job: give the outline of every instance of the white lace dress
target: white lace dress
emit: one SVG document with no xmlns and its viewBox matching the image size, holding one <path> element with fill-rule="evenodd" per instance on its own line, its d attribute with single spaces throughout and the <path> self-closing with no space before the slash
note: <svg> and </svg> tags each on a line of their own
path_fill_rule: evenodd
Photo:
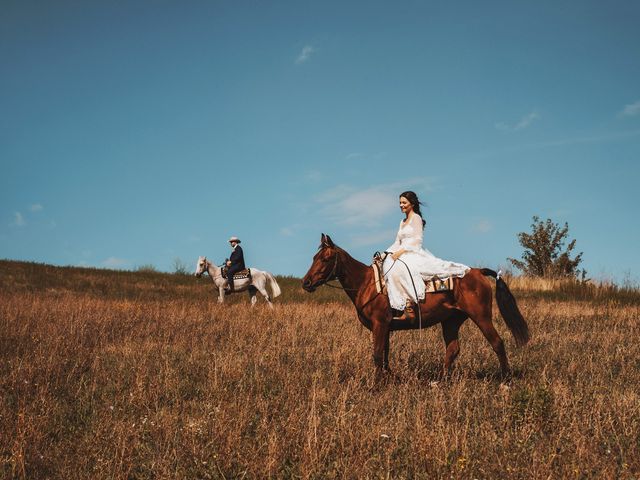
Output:
<svg viewBox="0 0 640 480">
<path fill-rule="evenodd" d="M 383 267 L 391 307 L 398 310 L 404 310 L 408 299 L 415 303 L 425 298 L 426 287 L 424 281 L 437 277 L 442 279 L 452 276 L 462 277 L 471 269 L 465 265 L 437 258 L 430 252 L 422 248 L 423 236 L 422 217 L 412 212 L 408 221 L 402 221 L 395 241 L 386 251 L 393 253 L 401 249 L 406 251 L 395 262 L 389 254 L 386 258 Z"/>
</svg>

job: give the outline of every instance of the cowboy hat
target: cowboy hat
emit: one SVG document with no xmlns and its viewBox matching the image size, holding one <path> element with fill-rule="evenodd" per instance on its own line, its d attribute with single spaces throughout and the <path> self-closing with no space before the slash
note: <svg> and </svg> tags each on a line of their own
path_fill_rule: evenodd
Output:
<svg viewBox="0 0 640 480">
<path fill-rule="evenodd" d="M 228 241 L 230 242 L 228 243 L 234 242 L 241 243 L 241 241 L 238 237 L 234 236 L 232 236 Z"/>
</svg>

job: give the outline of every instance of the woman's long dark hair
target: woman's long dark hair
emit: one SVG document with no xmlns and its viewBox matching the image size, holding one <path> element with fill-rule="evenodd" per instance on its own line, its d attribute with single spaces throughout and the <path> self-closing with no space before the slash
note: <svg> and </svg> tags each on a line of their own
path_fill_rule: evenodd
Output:
<svg viewBox="0 0 640 480">
<path fill-rule="evenodd" d="M 426 223 L 422 216 L 421 210 L 420 209 L 420 205 L 423 205 L 419 200 L 415 192 L 411 191 L 406 191 L 401 193 L 399 197 L 403 197 L 407 199 L 413 207 L 413 211 L 419 215 L 422 218 L 423 230 Z"/>
</svg>

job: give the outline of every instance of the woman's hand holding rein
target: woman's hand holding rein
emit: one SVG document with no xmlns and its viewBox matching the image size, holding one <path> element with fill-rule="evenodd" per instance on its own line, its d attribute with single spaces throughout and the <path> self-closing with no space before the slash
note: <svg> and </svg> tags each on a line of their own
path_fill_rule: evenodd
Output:
<svg viewBox="0 0 640 480">
<path fill-rule="evenodd" d="M 400 249 L 398 250 L 392 254 L 392 258 L 393 260 L 397 260 L 400 256 L 406 252 L 406 250 L 404 249 Z"/>
</svg>

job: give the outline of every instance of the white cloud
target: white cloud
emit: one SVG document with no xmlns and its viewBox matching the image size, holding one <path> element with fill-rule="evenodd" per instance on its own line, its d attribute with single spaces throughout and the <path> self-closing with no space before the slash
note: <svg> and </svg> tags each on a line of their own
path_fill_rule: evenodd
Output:
<svg viewBox="0 0 640 480">
<path fill-rule="evenodd" d="M 481 219 L 475 223 L 472 228 L 472 231 L 477 233 L 481 233 L 482 234 L 487 233 L 493 229 L 493 225 L 492 224 L 489 220 L 485 219 Z"/>
<path fill-rule="evenodd" d="M 353 152 L 345 155 L 345 160 L 349 161 L 353 160 L 362 159 L 383 160 L 387 155 L 386 152 L 367 153 L 363 152 Z"/>
<path fill-rule="evenodd" d="M 528 145 L 524 146 L 519 149 L 530 148 L 539 148 L 559 146 L 589 143 L 609 142 L 632 137 L 640 136 L 640 130 L 634 130 L 636 131 L 618 132 L 614 132 L 606 134 L 581 137 L 574 137 Z"/>
<path fill-rule="evenodd" d="M 415 179 L 407 182 L 401 182 L 379 185 L 363 189 L 358 189 L 352 186 L 344 185 L 337 186 L 316 196 L 315 201 L 320 207 L 320 213 L 338 225 L 343 225 L 365 227 L 374 227 L 379 226 L 384 218 L 389 214 L 398 210 L 398 194 L 404 190 L 419 187 L 420 193 L 430 191 L 432 180 L 428 179 Z"/>
<path fill-rule="evenodd" d="M 38 212 L 43 210 L 44 208 L 41 204 L 35 203 L 37 204 L 32 204 L 30 207 L 30 211 L 33 212 Z"/>
<path fill-rule="evenodd" d="M 21 227 L 26 226 L 26 220 L 25 220 L 23 215 L 19 212 L 15 212 L 14 215 L 14 221 L 9 225 L 14 226 Z"/>
<path fill-rule="evenodd" d="M 301 64 L 307 62 L 310 58 L 312 54 L 316 52 L 316 50 L 313 46 L 309 45 L 305 45 L 302 49 L 295 61 L 296 64 Z"/>
<path fill-rule="evenodd" d="M 294 230 L 290 227 L 282 227 L 280 230 L 280 234 L 283 236 L 289 237 L 294 235 Z"/>
<path fill-rule="evenodd" d="M 373 245 L 380 245 L 380 248 L 385 248 L 391 244 L 396 235 L 397 231 L 395 230 L 384 230 L 386 231 L 381 231 L 364 234 L 354 235 L 350 237 L 350 245 L 353 247 L 357 247 Z"/>
<path fill-rule="evenodd" d="M 634 116 L 640 114 L 640 100 L 634 103 L 626 105 L 619 115 L 622 116 Z"/>
<path fill-rule="evenodd" d="M 114 257 L 110 257 L 108 258 L 102 262 L 102 265 L 108 267 L 120 267 L 124 266 L 128 264 L 128 261 L 120 258 Z"/>
<path fill-rule="evenodd" d="M 494 125 L 498 130 L 507 131 L 516 131 L 524 129 L 528 127 L 536 120 L 540 118 L 540 116 L 537 112 L 533 111 L 520 119 L 520 121 L 513 125 L 511 125 L 501 122 Z"/>
<path fill-rule="evenodd" d="M 362 226 L 377 226 L 383 217 L 395 209 L 397 201 L 394 193 L 388 190 L 375 187 L 358 191 L 344 186 L 328 192 L 320 196 L 319 200 L 323 205 L 321 212 L 337 224 L 341 225 Z"/>
<path fill-rule="evenodd" d="M 313 170 L 306 172 L 304 176 L 304 179 L 309 182 L 317 182 L 323 179 L 324 177 L 323 173 L 317 170 Z"/>
</svg>

